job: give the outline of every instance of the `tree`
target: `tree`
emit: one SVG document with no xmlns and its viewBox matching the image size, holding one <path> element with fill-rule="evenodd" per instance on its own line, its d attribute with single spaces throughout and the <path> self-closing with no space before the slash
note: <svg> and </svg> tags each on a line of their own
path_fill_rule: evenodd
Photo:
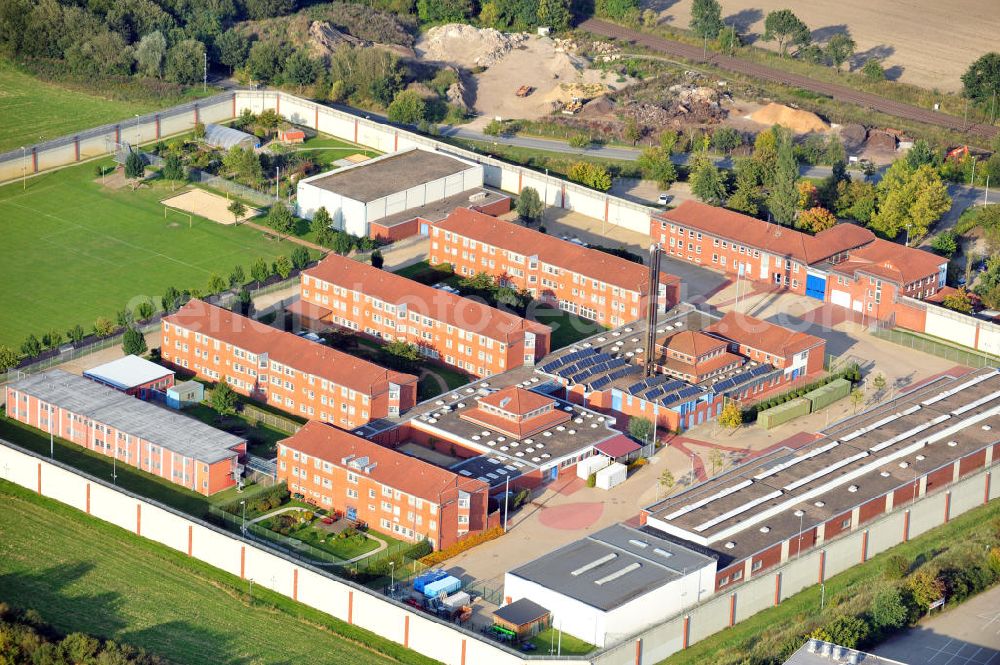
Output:
<svg viewBox="0 0 1000 665">
<path fill-rule="evenodd" d="M 709 461 L 711 465 L 712 471 L 713 476 L 718 470 L 722 468 L 724 461 L 721 452 L 717 449 L 712 449 L 709 454 Z"/>
<path fill-rule="evenodd" d="M 856 43 L 847 33 L 837 33 L 830 37 L 826 45 L 825 52 L 826 57 L 834 64 L 835 68 L 839 71 L 843 63 L 849 60 L 856 50 Z"/>
<path fill-rule="evenodd" d="M 801 45 L 807 45 L 811 39 L 809 28 L 790 10 L 785 9 L 769 12 L 765 19 L 765 32 L 763 37 L 764 41 L 777 41 L 781 54 L 786 55 L 788 44 Z"/>
<path fill-rule="evenodd" d="M 879 373 L 872 378 L 872 383 L 876 390 L 879 396 L 885 388 L 887 384 L 887 380 L 883 374 Z"/>
<path fill-rule="evenodd" d="M 852 404 L 854 413 L 856 413 L 858 407 L 864 400 L 864 392 L 859 389 L 854 389 L 850 394 L 850 400 Z"/>
<path fill-rule="evenodd" d="M 27 338 L 22 343 L 20 348 L 22 355 L 28 358 L 33 358 L 41 353 L 42 349 L 42 344 L 34 334 L 29 334 Z"/>
<path fill-rule="evenodd" d="M 246 11 L 248 17 L 252 20 L 258 20 L 276 17 L 288 14 L 295 10 L 296 6 L 296 0 L 242 0 L 242 4 Z"/>
<path fill-rule="evenodd" d="M 595 0 L 594 6 L 596 14 L 599 16 L 616 20 L 627 20 L 632 17 L 637 15 L 639 10 L 639 4 L 638 0 Z"/>
<path fill-rule="evenodd" d="M 166 40 L 161 32 L 155 31 L 144 36 L 135 47 L 135 56 L 138 73 L 144 76 L 160 78 L 163 73 L 163 66 L 167 51 L 167 45 Z"/>
<path fill-rule="evenodd" d="M 115 326 L 107 317 L 99 317 L 95 320 L 94 327 L 94 331 L 98 338 L 104 338 L 109 336 L 115 332 Z"/>
<path fill-rule="evenodd" d="M 261 282 L 265 281 L 273 274 L 270 269 L 266 260 L 261 257 L 259 257 L 250 264 L 250 273 L 251 277 L 257 284 L 259 286 Z"/>
<path fill-rule="evenodd" d="M 824 208 L 817 206 L 799 214 L 797 221 L 797 226 L 810 230 L 815 233 L 831 228 L 836 225 L 837 219 L 831 212 Z"/>
<path fill-rule="evenodd" d="M 229 29 L 220 35 L 215 41 L 215 47 L 218 55 L 218 59 L 220 63 L 229 67 L 232 74 L 236 68 L 242 67 L 246 62 L 250 46 L 249 40 L 240 32 L 234 29 Z"/>
<path fill-rule="evenodd" d="M 638 164 L 644 178 L 655 181 L 661 188 L 668 189 L 677 179 L 677 171 L 671 159 L 671 153 L 660 146 L 654 146 L 643 150 L 638 160 Z"/>
<path fill-rule="evenodd" d="M 506 28 L 505 21 L 501 14 L 496 2 L 484 2 L 481 6 L 479 17 L 480 24 L 486 27 L 490 27 L 496 29 L 501 30 Z"/>
<path fill-rule="evenodd" d="M 290 274 L 292 269 L 292 265 L 290 260 L 287 256 L 281 255 L 275 261 L 273 268 L 274 272 L 280 275 L 282 279 L 287 279 Z"/>
<path fill-rule="evenodd" d="M 210 402 L 213 409 L 218 413 L 223 416 L 234 414 L 236 410 L 238 399 L 236 394 L 228 384 L 228 377 L 224 377 L 223 380 L 219 381 L 211 391 Z"/>
<path fill-rule="evenodd" d="M 862 618 L 851 615 L 840 615 L 824 628 L 830 637 L 830 642 L 852 649 L 865 642 L 869 635 L 870 629 L 867 623 Z"/>
<path fill-rule="evenodd" d="M 294 218 L 290 210 L 284 203 L 277 202 L 270 207 L 266 220 L 267 226 L 273 229 L 280 234 L 289 235 L 295 226 Z"/>
<path fill-rule="evenodd" d="M 147 349 L 145 339 L 141 332 L 133 326 L 130 326 L 125 329 L 122 340 L 122 346 L 123 352 L 127 355 L 141 355 L 145 353 Z"/>
<path fill-rule="evenodd" d="M 464 22 L 467 17 L 471 15 L 473 5 L 467 0 L 417 0 L 417 14 L 421 22 L 430 23 L 445 22 Z"/>
<path fill-rule="evenodd" d="M 395 340 L 390 342 L 383 347 L 383 351 L 389 358 L 389 363 L 401 367 L 408 367 L 417 362 L 421 359 L 420 351 L 416 345 L 400 340 Z"/>
<path fill-rule="evenodd" d="M 727 400 L 719 417 L 719 424 L 727 430 L 734 431 L 742 425 L 743 419 L 741 410 L 735 401 Z"/>
<path fill-rule="evenodd" d="M 689 26 L 697 37 L 707 39 L 716 39 L 724 26 L 721 16 L 721 6 L 717 0 L 694 0 L 691 10 L 691 17 Z"/>
<path fill-rule="evenodd" d="M 795 157 L 791 131 L 775 126 L 774 130 L 776 141 L 777 157 L 773 182 L 770 185 L 767 202 L 769 211 L 776 222 L 787 225 L 792 223 L 795 219 L 798 196 L 796 185 L 798 178 L 798 164 Z"/>
<path fill-rule="evenodd" d="M 63 338 L 62 333 L 56 330 L 52 330 L 42 335 L 42 343 L 46 348 L 53 349 L 58 347 L 62 344 Z"/>
<path fill-rule="evenodd" d="M 695 159 L 695 165 L 689 179 L 692 193 L 700 200 L 711 205 L 719 205 L 726 198 L 727 190 L 726 184 L 720 171 L 706 155 L 702 155 Z"/>
<path fill-rule="evenodd" d="M 743 142 L 743 136 L 738 130 L 732 127 L 720 126 L 713 131 L 711 139 L 712 147 L 721 152 L 728 153 L 739 147 Z"/>
<path fill-rule="evenodd" d="M 516 208 L 518 215 L 527 222 L 536 222 L 542 217 L 544 210 L 544 205 L 537 191 L 531 187 L 524 187 L 518 197 Z"/>
<path fill-rule="evenodd" d="M 245 69 L 250 78 L 265 84 L 273 82 L 279 77 L 282 71 L 282 64 L 288 55 L 289 49 L 279 42 L 271 40 L 254 41 L 249 50 L 245 63 Z"/>
<path fill-rule="evenodd" d="M 634 117 L 628 117 L 625 121 L 625 125 L 623 131 L 623 135 L 626 140 L 634 146 L 642 137 L 643 133 L 636 120 Z"/>
<path fill-rule="evenodd" d="M 658 479 L 658 484 L 668 492 L 674 487 L 676 481 L 672 473 L 669 469 L 665 469 L 660 475 Z"/>
<path fill-rule="evenodd" d="M 246 282 L 246 276 L 243 267 L 240 265 L 236 265 L 230 273 L 229 278 L 229 284 L 230 288 L 235 288 L 240 287 Z"/>
<path fill-rule="evenodd" d="M 354 247 L 354 241 L 350 234 L 340 231 L 333 231 L 329 245 L 333 252 L 340 255 L 346 255 L 352 251 Z"/>
<path fill-rule="evenodd" d="M 395 123 L 415 125 L 425 119 L 426 107 L 424 100 L 416 90 L 405 90 L 397 93 L 387 111 L 387 116 L 390 121 Z"/>
<path fill-rule="evenodd" d="M 653 422 L 645 417 L 633 416 L 629 418 L 628 427 L 628 432 L 630 436 L 644 444 L 650 443 L 653 436 L 654 428 Z"/>
<path fill-rule="evenodd" d="M 938 161 L 938 156 L 925 139 L 917 139 L 905 156 L 907 163 L 912 169 L 916 169 L 925 164 L 936 165 Z"/>
<path fill-rule="evenodd" d="M 205 46 L 200 42 L 193 39 L 185 39 L 175 44 L 169 51 L 167 56 L 166 75 L 168 79 L 177 83 L 189 85 L 201 81 L 204 73 Z"/>
<path fill-rule="evenodd" d="M 0 372 L 5 372 L 10 369 L 17 366 L 19 362 L 19 355 L 9 347 L 5 345 L 0 345 Z"/>
<path fill-rule="evenodd" d="M 1000 93 L 1000 52 L 991 52 L 982 56 L 973 62 L 961 78 L 963 85 L 963 95 L 971 100 L 981 102 L 992 99 L 994 94 Z"/>
<path fill-rule="evenodd" d="M 378 269 L 382 269 L 384 265 L 384 257 L 380 250 L 374 250 L 370 256 L 370 262 L 373 267 Z"/>
<path fill-rule="evenodd" d="M 561 31 L 568 28 L 571 20 L 570 5 L 569 0 L 539 0 L 537 12 L 538 25 L 547 26 L 556 31 Z"/>
<path fill-rule="evenodd" d="M 133 320 L 140 321 L 148 319 L 154 314 L 155 310 L 153 303 L 148 300 L 143 300 L 137 304 L 133 311 Z"/>
<path fill-rule="evenodd" d="M 80 324 L 76 324 L 71 328 L 67 331 L 67 337 L 74 343 L 78 343 L 82 341 L 86 335 L 86 334 L 83 328 Z"/>
<path fill-rule="evenodd" d="M 582 184 L 588 187 L 602 191 L 606 191 L 610 189 L 612 183 L 610 174 L 605 167 L 588 162 L 579 161 L 572 164 L 569 169 L 567 174 L 569 179 Z"/>
<path fill-rule="evenodd" d="M 868 611 L 868 615 L 877 630 L 886 632 L 898 629 L 906 625 L 909 615 L 909 611 L 898 588 L 891 584 L 883 584 L 876 592 L 872 600 Z"/>
<path fill-rule="evenodd" d="M 947 229 L 934 237 L 931 243 L 932 249 L 939 254 L 946 257 L 950 257 L 958 250 L 957 235 L 953 229 Z"/>
<path fill-rule="evenodd" d="M 778 127 L 776 126 L 757 135 L 754 142 L 754 147 L 752 158 L 759 170 L 761 184 L 768 186 L 774 181 L 778 157 L 777 145 Z"/>
<path fill-rule="evenodd" d="M 234 222 L 237 226 L 247 211 L 247 207 L 239 200 L 233 199 L 227 208 L 227 210 L 234 216 Z"/>
<path fill-rule="evenodd" d="M 902 230 L 907 229 L 911 239 L 922 237 L 933 223 L 950 209 L 952 201 L 940 176 L 934 168 L 927 163 L 913 170 L 904 158 L 893 163 L 877 186 L 878 207 L 869 224 L 872 229 L 888 238 L 895 238 Z"/>
<path fill-rule="evenodd" d="M 181 181 L 186 180 L 186 174 L 184 166 L 180 157 L 175 154 L 169 154 L 166 158 L 161 173 L 162 177 L 167 180 L 176 181 Z"/>
<path fill-rule="evenodd" d="M 807 210 L 816 206 L 819 204 L 819 192 L 817 187 L 811 182 L 807 180 L 803 180 L 797 183 L 798 197 L 797 207 L 801 210 Z"/>
<path fill-rule="evenodd" d="M 836 189 L 836 197 L 834 207 L 837 216 L 850 218 L 867 225 L 875 213 L 877 202 L 877 194 L 876 187 L 871 183 L 860 181 L 844 181 L 838 183 Z"/>
<path fill-rule="evenodd" d="M 879 60 L 872 58 L 866 61 L 861 70 L 863 76 L 869 83 L 876 83 L 885 80 L 885 72 Z"/>
<path fill-rule="evenodd" d="M 282 75 L 284 82 L 297 86 L 300 92 L 304 86 L 310 85 L 316 81 L 320 71 L 320 65 L 317 61 L 310 57 L 308 53 L 302 50 L 298 50 L 293 53 L 286 59 Z"/>
<path fill-rule="evenodd" d="M 143 159 L 139 152 L 135 150 L 130 150 L 126 158 L 125 165 L 125 177 L 131 179 L 143 179 L 145 171 L 145 164 Z"/>
<path fill-rule="evenodd" d="M 973 302 L 968 292 L 965 287 L 961 287 L 955 293 L 945 296 L 942 301 L 942 305 L 946 308 L 965 314 L 971 314 L 974 309 Z"/>
<path fill-rule="evenodd" d="M 212 273 L 208 281 L 207 290 L 209 294 L 216 294 L 226 290 L 227 286 L 226 280 L 216 273 Z"/>
<path fill-rule="evenodd" d="M 303 269 L 310 263 L 310 257 L 308 249 L 301 245 L 296 245 L 291 252 L 290 259 L 294 268 L 299 269 Z"/>
</svg>

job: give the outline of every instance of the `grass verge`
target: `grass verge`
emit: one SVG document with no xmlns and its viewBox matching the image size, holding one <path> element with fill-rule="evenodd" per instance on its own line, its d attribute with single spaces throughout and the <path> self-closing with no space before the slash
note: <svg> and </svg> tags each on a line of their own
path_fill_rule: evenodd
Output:
<svg viewBox="0 0 1000 665">
<path fill-rule="evenodd" d="M 79 631 L 130 643 L 188 665 L 228 663 L 287 663 L 296 661 L 337 665 L 398 663 L 432 665 L 434 661 L 361 629 L 257 586 L 250 599 L 245 581 L 46 498 L 39 497 L 19 487 L 0 480 L 0 493 L 6 510 L 0 512 L 0 530 L 5 534 L 0 546 L 0 598 L 12 604 L 34 608 L 61 632 Z"/>
</svg>

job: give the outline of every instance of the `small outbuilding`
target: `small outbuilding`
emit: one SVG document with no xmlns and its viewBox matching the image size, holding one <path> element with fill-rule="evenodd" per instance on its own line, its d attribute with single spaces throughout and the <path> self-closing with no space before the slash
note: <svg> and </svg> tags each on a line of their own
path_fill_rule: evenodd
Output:
<svg viewBox="0 0 1000 665">
<path fill-rule="evenodd" d="M 493 614 L 494 626 L 510 632 L 518 639 L 526 639 L 536 635 L 551 625 L 551 613 L 547 609 L 527 598 L 522 598 L 497 609 Z"/>
<path fill-rule="evenodd" d="M 157 392 L 162 392 L 174 385 L 174 371 L 134 355 L 129 355 L 84 371 L 83 376 L 94 381 L 141 399 L 149 399 Z"/>
<path fill-rule="evenodd" d="M 206 124 L 205 131 L 204 142 L 211 146 L 227 150 L 239 146 L 249 149 L 255 149 L 260 147 L 260 140 L 255 136 L 227 126 L 214 124 Z"/>
<path fill-rule="evenodd" d="M 283 143 L 294 144 L 300 144 L 304 142 L 306 137 L 303 130 L 293 126 L 279 129 L 277 135 L 278 140 Z"/>
<path fill-rule="evenodd" d="M 168 406 L 175 409 L 182 409 L 191 405 L 201 403 L 204 399 L 204 385 L 197 381 L 189 380 L 175 385 L 167 389 L 165 401 Z"/>
</svg>

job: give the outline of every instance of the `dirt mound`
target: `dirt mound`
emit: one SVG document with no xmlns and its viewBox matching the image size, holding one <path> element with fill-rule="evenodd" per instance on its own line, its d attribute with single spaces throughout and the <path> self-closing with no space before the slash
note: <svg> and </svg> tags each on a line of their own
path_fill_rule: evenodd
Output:
<svg viewBox="0 0 1000 665">
<path fill-rule="evenodd" d="M 320 56 L 329 55 L 341 44 L 345 43 L 356 46 L 365 45 L 362 41 L 335 28 L 326 21 L 313 21 L 308 28 L 309 44 L 314 56 Z"/>
<path fill-rule="evenodd" d="M 605 96 L 603 96 L 584 104 L 579 114 L 580 117 L 590 119 L 596 119 L 613 117 L 615 109 L 615 104 Z"/>
<path fill-rule="evenodd" d="M 824 132 L 829 130 L 829 125 L 818 116 L 810 112 L 775 103 L 771 103 L 752 114 L 749 119 L 763 125 L 773 125 L 778 124 L 790 129 L 795 133 Z"/>
<path fill-rule="evenodd" d="M 527 39 L 527 35 L 521 33 L 505 34 L 491 28 L 480 29 L 469 25 L 459 24 L 448 24 L 432 28 L 424 34 L 416 45 L 416 52 L 422 59 L 445 62 L 468 68 L 477 67 L 489 67 Z"/>
</svg>

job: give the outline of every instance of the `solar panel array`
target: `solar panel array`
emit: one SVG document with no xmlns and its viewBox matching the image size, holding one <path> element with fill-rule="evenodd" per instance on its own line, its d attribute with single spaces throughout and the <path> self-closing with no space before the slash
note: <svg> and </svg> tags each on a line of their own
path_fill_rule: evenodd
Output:
<svg viewBox="0 0 1000 665">
<path fill-rule="evenodd" d="M 607 353 L 597 353 L 578 360 L 572 363 L 555 370 L 555 373 L 565 378 L 575 375 L 587 368 L 612 360 L 613 356 Z"/>
<path fill-rule="evenodd" d="M 570 382 L 577 384 L 585 382 L 589 379 L 605 372 L 622 367 L 629 363 L 623 358 L 612 358 L 611 360 L 603 361 L 585 368 L 569 377 Z"/>
<path fill-rule="evenodd" d="M 673 394 L 664 397 L 660 402 L 663 406 L 669 406 L 684 399 L 698 394 L 702 392 L 702 390 L 696 386 L 689 386 L 684 388 Z"/>
<path fill-rule="evenodd" d="M 662 385 L 647 389 L 638 396 L 648 400 L 654 400 L 661 396 L 662 396 L 679 389 L 687 385 L 684 381 L 676 380 L 666 382 Z"/>
<path fill-rule="evenodd" d="M 624 366 L 596 379 L 590 383 L 589 387 L 590 391 L 600 390 L 606 387 L 615 381 L 628 375 L 640 372 L 641 368 L 635 365 L 626 364 Z"/>
<path fill-rule="evenodd" d="M 656 376 L 650 377 L 643 380 L 630 386 L 627 391 L 632 395 L 636 395 L 640 392 L 648 389 L 652 387 L 672 381 L 674 379 L 668 375 L 662 374 Z"/>
<path fill-rule="evenodd" d="M 553 373 L 558 369 L 568 364 L 573 363 L 585 357 L 594 355 L 598 352 L 593 349 L 583 349 L 565 355 L 543 365 L 539 368 L 546 373 Z"/>
<path fill-rule="evenodd" d="M 713 385 L 712 388 L 716 393 L 722 393 L 753 379 L 773 371 L 774 367 L 764 364 L 730 378 L 719 382 Z"/>
</svg>

